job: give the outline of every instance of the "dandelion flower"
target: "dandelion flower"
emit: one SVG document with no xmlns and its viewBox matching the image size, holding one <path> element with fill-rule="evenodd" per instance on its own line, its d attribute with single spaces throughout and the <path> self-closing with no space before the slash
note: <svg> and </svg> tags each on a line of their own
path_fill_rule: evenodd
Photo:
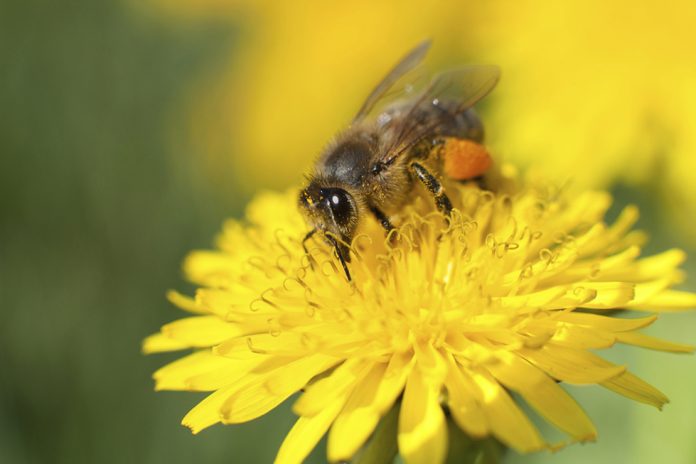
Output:
<svg viewBox="0 0 696 464">
<path fill-rule="evenodd" d="M 493 437 L 521 453 L 559 446 L 546 441 L 517 402 L 522 400 L 574 441 L 595 440 L 595 426 L 561 384 L 599 385 L 636 401 L 660 407 L 668 401 L 664 394 L 623 367 L 605 360 L 594 352 L 620 343 L 673 352 L 691 352 L 691 347 L 654 338 L 639 331 L 657 320 L 653 312 L 682 310 L 696 305 L 696 295 L 669 288 L 682 279 L 678 267 L 685 255 L 678 249 L 639 259 L 645 235 L 630 229 L 638 214 L 635 207 L 627 207 L 611 226 L 602 221 L 612 198 L 603 191 L 571 196 L 548 188 L 521 187 L 495 194 L 471 185 L 449 188 L 456 209 L 450 220 L 429 211 L 419 199 L 404 215 L 396 235 L 387 241 L 376 224 L 369 223 L 353 243 L 352 283 L 348 282 L 330 250 L 320 238 L 310 244 L 306 255 L 300 241 L 307 229 L 296 208 L 296 192 L 260 194 L 248 208 L 247 222 L 228 221 L 218 241 L 219 250 L 193 252 L 184 263 L 189 278 L 200 287 L 193 299 L 171 292 L 170 301 L 193 315 L 167 324 L 143 343 L 146 353 L 194 348 L 194 352 L 158 370 L 154 375 L 157 390 L 212 391 L 182 419 L 194 433 L 217 423 L 241 423 L 262 416 L 300 391 L 292 409 L 299 417 L 278 452 L 277 463 L 301 462 L 326 433 L 329 461 L 349 460 L 366 444 L 382 417 L 398 404 L 398 451 L 407 463 L 442 463 L 448 451 L 447 416 L 470 438 Z M 644 312 L 637 317 L 616 317 L 618 309 Z"/>
</svg>

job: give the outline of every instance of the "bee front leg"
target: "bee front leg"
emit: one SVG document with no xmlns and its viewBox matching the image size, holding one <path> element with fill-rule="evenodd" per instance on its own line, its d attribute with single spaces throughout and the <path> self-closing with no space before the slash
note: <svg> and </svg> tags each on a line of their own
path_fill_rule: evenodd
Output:
<svg viewBox="0 0 696 464">
<path fill-rule="evenodd" d="M 442 185 L 433 174 L 430 173 L 424 166 L 417 162 L 410 163 L 410 168 L 418 179 L 434 197 L 438 209 L 445 215 L 450 216 L 451 212 L 453 208 L 450 200 L 446 194 Z"/>
<path fill-rule="evenodd" d="M 385 230 L 387 234 L 395 228 L 385 213 L 378 208 L 374 206 L 370 206 L 369 208 L 371 212 L 375 217 L 380 224 Z"/>
<path fill-rule="evenodd" d="M 311 269 L 314 270 L 316 262 L 314 256 L 310 253 L 306 243 L 308 241 L 318 232 L 316 228 L 308 232 L 304 237 L 301 242 L 304 253 L 308 260 Z"/>
<path fill-rule="evenodd" d="M 306 244 L 307 241 L 310 240 L 317 231 L 317 229 L 312 229 L 312 230 L 308 232 L 302 240 L 301 242 L 305 255 L 309 256 L 310 254 Z"/>
<path fill-rule="evenodd" d="M 350 252 L 348 247 L 343 244 L 338 242 L 335 238 L 331 236 L 327 236 L 327 238 L 334 248 L 337 257 L 342 267 L 348 282 L 352 282 L 352 278 L 348 267 L 347 262 L 350 262 Z"/>
</svg>

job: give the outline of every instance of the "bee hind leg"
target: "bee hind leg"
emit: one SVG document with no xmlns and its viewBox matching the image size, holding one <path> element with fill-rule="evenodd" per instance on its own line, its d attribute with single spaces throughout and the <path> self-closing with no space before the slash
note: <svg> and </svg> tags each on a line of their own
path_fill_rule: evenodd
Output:
<svg viewBox="0 0 696 464">
<path fill-rule="evenodd" d="M 438 210 L 444 214 L 450 217 L 453 207 L 449 198 L 446 194 L 442 185 L 433 174 L 430 173 L 424 166 L 417 162 L 410 163 L 410 168 L 418 179 L 434 197 Z"/>
<path fill-rule="evenodd" d="M 483 174 L 478 176 L 477 176 L 462 182 L 472 182 L 476 185 L 482 190 L 491 190 L 491 189 L 488 185 L 488 184 L 484 175 Z"/>
</svg>

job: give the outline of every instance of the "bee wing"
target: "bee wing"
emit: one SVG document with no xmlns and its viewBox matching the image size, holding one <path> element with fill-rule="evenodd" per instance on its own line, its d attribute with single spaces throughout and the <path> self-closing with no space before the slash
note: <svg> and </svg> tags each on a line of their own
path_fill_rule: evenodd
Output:
<svg viewBox="0 0 696 464">
<path fill-rule="evenodd" d="M 446 71 L 435 76 L 431 84 L 421 97 L 421 104 L 438 104 L 437 100 L 451 99 L 460 102 L 458 110 L 463 111 L 473 106 L 491 92 L 498 82 L 500 75 L 500 70 L 497 66 L 487 65 L 470 65 Z"/>
<path fill-rule="evenodd" d="M 381 158 L 384 163 L 390 164 L 400 155 L 404 153 L 423 138 L 436 130 L 441 119 L 432 116 L 438 113 L 427 110 L 432 106 L 438 107 L 442 101 L 455 101 L 459 103 L 453 113 L 460 113 L 470 108 L 491 92 L 498 82 L 501 73 L 497 66 L 481 65 L 471 65 L 446 71 L 435 76 L 428 87 L 406 109 L 404 117 L 400 118 L 401 126 L 393 129 L 397 135 L 392 139 L 390 144 L 385 148 Z M 441 111 L 453 111 L 442 108 Z"/>
<path fill-rule="evenodd" d="M 367 98 L 354 118 L 355 122 L 363 119 L 368 115 L 372 113 L 377 106 L 382 107 L 388 103 L 397 99 L 410 91 L 410 86 L 406 85 L 396 85 L 404 76 L 419 65 L 427 53 L 431 45 L 430 40 L 426 40 L 418 45 L 400 60 L 396 65 L 382 80 L 374 89 Z"/>
</svg>

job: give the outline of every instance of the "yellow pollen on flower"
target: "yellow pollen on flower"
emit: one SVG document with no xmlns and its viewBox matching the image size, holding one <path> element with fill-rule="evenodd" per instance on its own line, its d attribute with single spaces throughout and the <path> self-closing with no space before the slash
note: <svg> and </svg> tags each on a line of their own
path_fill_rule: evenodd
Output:
<svg viewBox="0 0 696 464">
<path fill-rule="evenodd" d="M 667 400 L 663 394 L 625 369 L 603 359 L 594 352 L 621 343 L 674 352 L 690 352 L 693 347 L 652 338 L 638 331 L 654 322 L 656 317 L 614 318 L 613 308 L 643 311 L 681 310 L 696 306 L 696 295 L 669 289 L 683 277 L 678 268 L 685 254 L 673 250 L 640 260 L 644 234 L 630 231 L 638 212 L 629 206 L 611 226 L 602 220 L 612 198 L 600 191 L 567 198 L 562 191 L 515 187 L 496 194 L 468 185 L 447 189 L 456 207 L 450 219 L 429 210 L 427 202 L 419 198 L 403 215 L 402 225 L 385 239 L 380 226 L 367 220 L 351 246 L 351 282 L 347 281 L 340 264 L 321 235 L 308 242 L 306 255 L 301 242 L 307 228 L 294 205 L 297 193 L 260 195 L 248 208 L 248 226 L 236 221 L 227 222 L 218 241 L 219 252 L 193 252 L 184 264 L 190 279 L 200 286 L 194 300 L 172 292 L 170 300 L 193 315 L 166 325 L 144 343 L 147 352 L 194 348 L 195 352 L 155 372 L 157 389 L 208 391 L 212 394 L 188 413 L 182 422 L 196 432 L 218 422 L 241 423 L 263 415 L 302 389 L 293 409 L 300 417 L 279 451 L 277 462 L 301 462 L 324 434 L 328 433 L 328 459 L 334 461 L 349 460 L 366 442 L 381 419 L 396 404 L 400 404 L 398 448 L 407 463 L 442 462 L 447 450 L 447 408 L 457 426 L 474 438 L 490 436 L 523 453 L 550 447 L 510 394 L 514 392 L 548 421 L 576 441 L 593 440 L 597 434 L 589 418 L 560 384 L 597 384 L 640 402 L 661 407 Z"/>
</svg>

